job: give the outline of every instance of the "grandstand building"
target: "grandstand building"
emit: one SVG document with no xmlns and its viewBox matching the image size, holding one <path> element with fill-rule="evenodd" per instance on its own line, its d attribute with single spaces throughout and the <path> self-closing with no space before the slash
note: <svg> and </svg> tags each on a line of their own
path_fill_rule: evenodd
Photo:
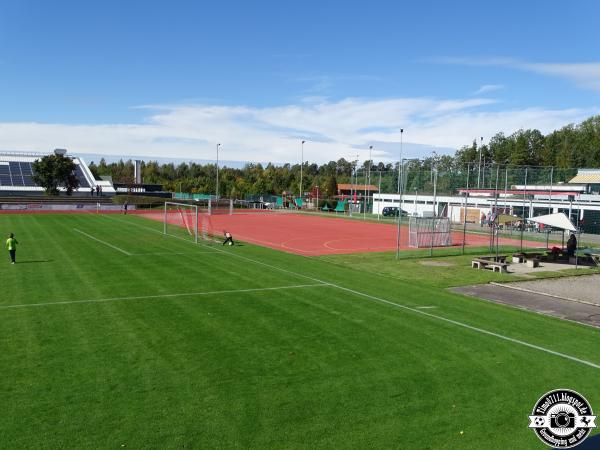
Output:
<svg viewBox="0 0 600 450">
<path fill-rule="evenodd" d="M 51 153 L 65 154 L 67 150 L 57 149 L 52 152 L 41 153 L 33 152 L 16 152 L 0 151 L 0 197 L 32 197 L 44 195 L 44 189 L 33 182 L 32 177 L 33 172 L 32 165 L 35 161 Z M 115 191 L 111 183 L 107 181 L 96 180 L 86 163 L 80 157 L 68 155 L 76 165 L 75 174 L 79 182 L 79 188 L 73 192 L 73 196 L 90 196 L 91 189 L 95 190 L 98 185 L 102 188 L 103 195 L 108 196 L 114 195 Z M 65 191 L 64 187 L 59 190 Z"/>
</svg>

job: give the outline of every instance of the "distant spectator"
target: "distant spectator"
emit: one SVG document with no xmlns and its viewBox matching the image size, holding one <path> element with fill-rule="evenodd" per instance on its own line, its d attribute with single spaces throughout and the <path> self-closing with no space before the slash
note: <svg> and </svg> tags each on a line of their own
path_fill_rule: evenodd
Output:
<svg viewBox="0 0 600 450">
<path fill-rule="evenodd" d="M 99 196 L 100 196 L 100 187 L 98 184 L 96 187 L 96 195 Z"/>
<path fill-rule="evenodd" d="M 11 264 L 15 264 L 16 260 L 16 249 L 18 242 L 14 237 L 14 233 L 10 233 L 6 242 L 6 247 L 9 253 L 11 260 Z"/>
<path fill-rule="evenodd" d="M 485 213 L 482 212 L 481 215 L 480 222 L 480 226 L 483 227 L 485 223 L 486 217 Z"/>
<path fill-rule="evenodd" d="M 91 187 L 90 190 L 90 194 L 93 198 L 94 192 L 94 187 Z"/>
<path fill-rule="evenodd" d="M 575 256 L 575 252 L 577 248 L 577 240 L 575 236 L 576 235 L 572 233 L 569 238 L 567 242 L 566 249 L 567 247 L 567 253 L 569 257 L 573 257 Z"/>
<path fill-rule="evenodd" d="M 123 214 L 126 215 L 127 215 L 128 205 L 128 203 L 126 199 L 123 205 Z"/>
</svg>

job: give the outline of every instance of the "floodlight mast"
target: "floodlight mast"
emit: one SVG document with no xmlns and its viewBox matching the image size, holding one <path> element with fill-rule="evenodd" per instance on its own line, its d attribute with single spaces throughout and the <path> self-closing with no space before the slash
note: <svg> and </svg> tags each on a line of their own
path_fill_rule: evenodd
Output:
<svg viewBox="0 0 600 450">
<path fill-rule="evenodd" d="M 220 143 L 217 143 L 216 148 L 217 157 L 216 162 L 216 199 L 218 202 L 219 196 L 219 149 L 221 145 Z"/>
<path fill-rule="evenodd" d="M 300 188 L 299 197 L 302 198 L 303 196 L 303 165 L 304 161 L 303 152 L 303 148 L 306 141 L 302 139 L 301 144 L 301 158 L 300 177 L 300 183 L 299 190 Z"/>
<path fill-rule="evenodd" d="M 368 206 L 368 201 L 367 186 L 370 186 L 371 182 L 371 161 L 373 145 L 369 145 L 369 154 L 368 169 L 365 173 L 365 186 L 363 190 L 363 218 L 367 217 L 366 216 L 366 210 Z M 372 201 L 372 194 L 370 190 L 371 196 Z"/>
<path fill-rule="evenodd" d="M 482 158 L 482 157 L 483 137 L 480 137 L 479 156 L 478 172 L 477 189 L 481 188 L 480 187 L 481 166 Z"/>
<path fill-rule="evenodd" d="M 399 203 L 398 209 L 397 232 L 397 240 L 396 259 L 399 260 L 400 236 L 401 232 L 401 228 L 400 224 L 402 215 L 401 204 L 401 197 L 402 199 L 401 190 L 401 185 L 400 178 L 401 172 L 400 172 L 402 164 L 403 142 L 403 129 L 400 129 L 400 149 L 398 169 L 398 186 L 397 191 L 398 189 Z"/>
</svg>

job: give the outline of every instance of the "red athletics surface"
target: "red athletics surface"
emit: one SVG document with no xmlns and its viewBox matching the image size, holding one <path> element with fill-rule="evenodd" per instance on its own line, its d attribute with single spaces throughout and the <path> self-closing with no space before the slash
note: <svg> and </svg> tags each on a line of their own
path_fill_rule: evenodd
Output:
<svg viewBox="0 0 600 450">
<path fill-rule="evenodd" d="M 397 228 L 396 224 L 367 222 L 351 219 L 305 215 L 298 213 L 266 212 L 251 212 L 242 214 L 201 216 L 199 228 L 204 224 L 210 234 L 221 236 L 226 229 L 232 234 L 234 239 L 287 252 L 309 256 L 366 252 L 379 252 L 396 250 L 397 236 Z M 466 246 L 487 246 L 489 242 L 489 235 L 466 234 Z M 411 249 L 408 245 L 408 226 L 402 226 L 400 248 L 404 250 Z M 452 232 L 453 246 L 462 246 L 462 232 Z M 520 245 L 520 239 L 500 238 L 500 245 Z M 182 220 L 179 214 L 172 213 L 168 222 L 182 226 Z M 164 221 L 164 214 L 155 212 L 142 215 L 155 220 Z M 528 246 L 541 246 L 540 242 L 527 242 Z"/>
</svg>

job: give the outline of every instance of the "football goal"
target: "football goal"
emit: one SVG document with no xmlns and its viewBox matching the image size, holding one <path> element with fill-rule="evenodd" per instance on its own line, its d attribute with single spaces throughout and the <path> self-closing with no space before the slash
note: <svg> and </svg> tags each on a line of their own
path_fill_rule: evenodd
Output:
<svg viewBox="0 0 600 450">
<path fill-rule="evenodd" d="M 197 244 L 199 235 L 199 210 L 197 205 L 185 204 L 186 203 L 165 202 L 164 207 L 164 219 L 163 230 L 165 234 L 192 239 Z"/>
<path fill-rule="evenodd" d="M 417 248 L 428 247 L 443 247 L 452 245 L 452 239 L 450 227 L 450 220 L 446 217 L 410 217 L 409 226 L 409 246 Z"/>
</svg>

